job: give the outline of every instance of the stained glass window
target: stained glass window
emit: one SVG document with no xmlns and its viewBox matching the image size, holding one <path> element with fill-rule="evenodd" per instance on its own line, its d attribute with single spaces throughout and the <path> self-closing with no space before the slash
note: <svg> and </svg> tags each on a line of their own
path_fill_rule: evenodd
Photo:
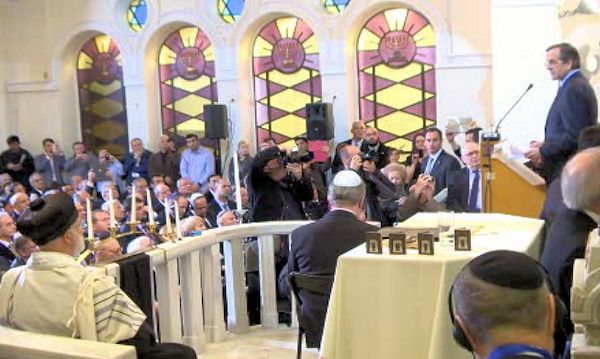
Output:
<svg viewBox="0 0 600 359">
<path fill-rule="evenodd" d="M 185 143 L 185 135 L 192 133 L 197 134 L 205 146 L 214 146 L 216 141 L 204 138 L 204 114 L 203 105 L 217 102 L 217 89 L 215 77 L 214 49 L 210 41 L 202 30 L 196 27 L 184 27 L 170 34 L 164 42 L 159 53 L 159 73 L 163 131 L 172 134 L 177 145 L 182 147 Z"/>
<path fill-rule="evenodd" d="M 348 5 L 350 2 L 350 0 L 322 0 L 323 3 L 328 12 L 335 14 L 342 12 Z"/>
<path fill-rule="evenodd" d="M 417 132 L 436 123 L 435 73 L 435 33 L 427 19 L 414 10 L 396 8 L 381 12 L 370 19 L 361 31 L 358 40 L 358 55 L 360 114 L 362 120 L 380 130 L 380 139 L 389 146 L 401 149 L 401 153 L 408 154 L 412 148 L 411 140 Z"/>
<path fill-rule="evenodd" d="M 254 62 L 253 68 L 254 74 L 256 109 L 256 123 L 258 144 L 268 137 L 272 137 L 277 143 L 286 146 L 291 144 L 293 137 L 305 134 L 306 130 L 305 109 L 306 104 L 320 101 L 322 96 L 321 81 L 319 70 L 319 51 L 316 38 L 309 26 L 303 20 L 293 17 L 285 17 L 272 21 L 261 30 L 255 41 L 253 50 Z"/>
<path fill-rule="evenodd" d="M 147 5 L 146 0 L 132 0 L 128 8 L 127 14 L 127 18 L 129 26 L 133 31 L 137 32 L 141 31 L 146 23 L 147 19 Z"/>
<path fill-rule="evenodd" d="M 94 151 L 104 148 L 117 157 L 123 158 L 128 150 L 128 140 L 127 119 L 120 50 L 115 41 L 106 35 L 99 35 L 90 39 L 83 45 L 77 60 L 77 73 L 81 119 L 82 139 L 87 148 Z"/>
<path fill-rule="evenodd" d="M 244 8 L 245 0 L 217 0 L 217 5 L 218 11 L 222 19 L 227 23 L 231 24 L 238 20 Z"/>
</svg>

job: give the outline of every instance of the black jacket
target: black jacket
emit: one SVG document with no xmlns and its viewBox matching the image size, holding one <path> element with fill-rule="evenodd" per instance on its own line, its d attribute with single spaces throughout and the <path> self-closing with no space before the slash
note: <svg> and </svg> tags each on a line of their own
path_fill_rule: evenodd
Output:
<svg viewBox="0 0 600 359">
<path fill-rule="evenodd" d="M 434 164 L 430 174 L 435 180 L 435 188 L 434 195 L 438 194 L 441 191 L 447 187 L 450 180 L 450 175 L 455 171 L 461 168 L 459 161 L 455 158 L 447 153 L 442 149 L 437 159 Z M 424 174 L 426 169 L 430 156 L 426 156 L 423 160 L 421 164 L 421 170 Z"/>
</svg>

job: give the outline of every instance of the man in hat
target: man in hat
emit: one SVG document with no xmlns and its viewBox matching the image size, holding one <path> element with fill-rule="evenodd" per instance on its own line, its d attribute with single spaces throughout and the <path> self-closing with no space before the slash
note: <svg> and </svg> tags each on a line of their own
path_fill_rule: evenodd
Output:
<svg viewBox="0 0 600 359">
<path fill-rule="evenodd" d="M 362 222 L 358 218 L 363 212 L 363 206 L 366 194 L 366 185 L 358 174 L 351 170 L 342 170 L 336 174 L 328 191 L 328 199 L 332 207 L 331 211 L 318 221 L 298 228 L 292 232 L 291 251 L 288 260 L 287 271 L 292 272 L 298 272 L 308 274 L 314 273 L 334 275 L 337 259 L 340 255 L 355 247 L 364 243 L 365 232 L 378 231 L 377 227 Z M 305 292 L 302 299 L 302 315 L 305 319 L 304 328 L 308 347 L 316 347 L 320 344 L 329 295 L 321 295 Z M 279 280 L 287 282 L 288 273 L 284 273 Z M 284 286 L 279 287 L 284 290 L 289 294 L 289 289 Z"/>
<path fill-rule="evenodd" d="M 38 245 L 40 252 L 33 253 L 26 265 L 12 269 L 6 273 L 0 286 L 0 324 L 21 330 L 51 335 L 70 337 L 113 343 L 123 342 L 129 340 L 128 344 L 134 344 L 140 358 L 148 358 L 159 357 L 167 351 L 177 358 L 196 358 L 194 351 L 184 346 L 169 344 L 166 350 L 162 344 L 156 344 L 149 339 L 145 341 L 140 338 L 147 338 L 146 317 L 134 302 L 115 284 L 113 279 L 94 271 L 89 271 L 74 260 L 84 247 L 83 232 L 78 213 L 70 198 L 65 193 L 57 193 L 35 201 L 19 220 L 18 231 L 29 237 Z"/>
<path fill-rule="evenodd" d="M 472 352 L 478 358 L 495 358 L 499 359 L 518 358 L 554 358 L 551 354 L 554 350 L 555 312 L 561 301 L 556 301 L 548 286 L 547 279 L 542 267 L 534 260 L 521 253 L 502 250 L 486 253 L 472 260 L 458 275 L 452 287 L 450 295 L 450 313 L 454 328 L 454 337 L 459 345 Z"/>
</svg>

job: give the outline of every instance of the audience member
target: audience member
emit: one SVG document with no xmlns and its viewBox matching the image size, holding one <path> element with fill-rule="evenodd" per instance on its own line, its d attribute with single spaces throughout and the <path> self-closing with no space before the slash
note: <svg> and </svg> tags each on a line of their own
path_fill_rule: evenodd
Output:
<svg viewBox="0 0 600 359">
<path fill-rule="evenodd" d="M 64 184 L 62 173 L 65 163 L 65 157 L 58 143 L 56 143 L 52 138 L 47 138 L 42 141 L 43 147 L 43 153 L 34 157 L 35 170 L 42 175 L 46 187 L 52 187 L 57 184 L 60 185 Z"/>
<path fill-rule="evenodd" d="M 413 137 L 412 146 L 412 150 L 411 154 L 407 159 L 405 163 L 407 170 L 407 184 L 411 184 L 415 183 L 422 171 L 421 169 L 422 163 L 426 153 L 425 139 L 425 135 L 422 133 L 418 133 Z"/>
<path fill-rule="evenodd" d="M 464 151 L 462 159 L 466 166 L 465 168 L 452 172 L 449 179 L 448 186 L 448 195 L 446 203 L 447 209 L 457 212 L 469 212 L 476 213 L 481 212 L 482 206 L 480 162 L 480 150 L 479 145 L 473 142 L 469 142 L 464 144 Z"/>
<path fill-rule="evenodd" d="M 194 184 L 189 178 L 181 177 L 177 182 L 177 192 L 189 198 L 192 194 L 198 191 L 199 191 L 199 187 L 195 188 L 194 189 Z"/>
<path fill-rule="evenodd" d="M 386 215 L 386 223 L 394 224 L 397 220 L 397 213 L 399 205 L 403 203 L 406 197 L 407 193 L 405 181 L 406 171 L 405 167 L 397 162 L 392 162 L 387 165 L 381 171 L 395 187 L 395 190 L 392 196 L 388 197 L 380 197 L 380 203 L 385 217 Z"/>
<path fill-rule="evenodd" d="M 148 171 L 149 159 L 152 154 L 148 149 L 144 149 L 143 143 L 140 138 L 135 138 L 130 141 L 131 147 L 131 151 L 125 157 L 122 172 L 124 178 L 126 179 L 127 183 L 131 183 L 138 178 L 143 178 L 148 182 L 150 178 Z"/>
<path fill-rule="evenodd" d="M 183 219 L 180 223 L 180 229 L 183 236 L 196 236 L 200 235 L 203 231 L 207 229 L 204 221 L 202 217 L 196 216 L 190 216 Z"/>
<path fill-rule="evenodd" d="M 216 222 L 219 228 L 220 227 L 229 226 L 238 224 L 235 214 L 230 210 L 223 210 L 217 214 L 216 218 Z"/>
<path fill-rule="evenodd" d="M 435 188 L 434 195 L 437 195 L 441 191 L 446 188 L 450 179 L 450 174 L 454 171 L 459 170 L 461 167 L 459 161 L 451 155 L 445 152 L 442 148 L 442 134 L 440 130 L 436 128 L 427 128 L 425 135 L 425 144 L 428 155 L 423 160 L 421 164 L 421 171 L 427 175 L 432 176 L 435 180 Z"/>
<path fill-rule="evenodd" d="M 333 209 L 321 219 L 313 223 L 300 227 L 292 232 L 291 250 L 287 268 L 290 272 L 299 272 L 305 274 L 327 274 L 334 275 L 338 256 L 365 242 L 364 236 L 366 232 L 377 231 L 377 227 L 362 222 L 357 217 L 362 212 L 366 194 L 366 187 L 359 175 L 352 171 L 344 170 L 337 173 L 329 188 L 328 198 Z M 329 295 L 324 296 L 303 290 L 301 312 L 304 319 L 303 328 L 306 333 L 306 341 L 307 347 L 318 347 L 320 344 Z M 280 289 L 285 290 L 289 296 L 289 287 L 280 284 Z M 287 275 L 283 274 L 280 278 L 287 282 Z"/>
<path fill-rule="evenodd" d="M 549 289 L 546 276 L 543 269 L 536 261 L 521 253 L 508 251 L 492 251 L 480 255 L 467 264 L 457 276 L 450 291 L 449 305 L 451 320 L 453 324 L 454 337 L 458 344 L 470 351 L 478 358 L 552 358 L 555 347 L 554 338 L 556 321 L 560 314 L 568 315 L 564 308 L 560 309 L 560 301 L 556 301 Z"/>
<path fill-rule="evenodd" d="M 229 199 L 232 193 L 232 189 L 230 184 L 227 179 L 221 178 L 217 183 L 215 191 L 215 195 L 212 201 L 208 205 L 207 219 L 208 219 L 210 223 L 216 223 L 217 216 L 220 212 L 232 210 L 236 208 L 236 204 Z"/>
<path fill-rule="evenodd" d="M 436 212 L 444 209 L 445 208 L 433 199 L 433 194 L 435 186 L 435 179 L 427 175 L 421 174 L 414 185 L 410 189 L 409 193 L 402 205 L 399 206 L 397 216 L 397 221 L 402 222 L 419 212 Z"/>
<path fill-rule="evenodd" d="M 30 200 L 34 200 L 42 197 L 47 188 L 46 184 L 41 173 L 35 172 L 29 177 L 30 188 L 31 186 L 30 196 Z"/>
<path fill-rule="evenodd" d="M 165 183 L 172 188 L 174 187 L 176 182 L 179 178 L 179 164 L 180 160 L 177 152 L 170 151 L 169 146 L 169 136 L 165 134 L 160 136 L 159 143 L 159 151 L 151 155 L 149 159 L 148 171 L 150 178 L 159 175 L 164 175 Z"/>
<path fill-rule="evenodd" d="M 373 127 L 368 127 L 365 132 L 365 141 L 362 142 L 360 149 L 363 154 L 368 155 L 372 158 L 374 162 L 377 169 L 381 169 L 388 164 L 388 154 L 389 148 L 382 143 L 379 138 L 379 130 Z"/>
<path fill-rule="evenodd" d="M 64 168 L 67 173 L 67 178 L 77 175 L 82 177 L 86 177 L 89 171 L 97 167 L 98 159 L 94 156 L 87 153 L 85 146 L 82 141 L 77 141 L 72 144 L 73 153 L 73 157 L 66 161 L 64 165 Z"/>
<path fill-rule="evenodd" d="M 15 268 L 6 273 L 4 279 L 0 285 L 0 324 L 7 325 L 17 329 L 51 335 L 70 337 L 74 336 L 82 339 L 135 345 L 139 358 L 155 358 L 161 355 L 180 358 L 197 358 L 193 350 L 180 345 L 170 344 L 165 349 L 165 344 L 156 344 L 152 339 L 151 328 L 143 326 L 146 316 L 115 284 L 113 279 L 100 274 L 96 271 L 91 272 L 76 263 L 74 259 L 84 247 L 82 227 L 75 208 L 67 195 L 60 193 L 35 202 L 26 216 L 20 219 L 18 226 L 20 232 L 29 237 L 39 246 L 40 252 L 33 253 L 31 258 L 25 266 Z M 102 320 L 102 326 L 95 326 L 94 320 L 89 320 L 89 312 L 97 313 L 96 322 Z M 129 319 L 123 321 L 123 316 Z"/>
<path fill-rule="evenodd" d="M 361 148 L 365 135 L 366 126 L 364 122 L 360 121 L 356 121 L 352 123 L 350 133 L 351 131 L 352 136 L 351 138 L 342 142 L 336 146 L 336 153 L 332 162 L 332 170 L 333 174 L 337 173 L 344 168 L 338 151 L 341 144 L 352 145 L 359 149 Z"/>
<path fill-rule="evenodd" d="M 179 217 L 181 219 L 187 218 L 189 214 L 188 213 L 190 208 L 190 204 L 188 198 L 185 196 L 180 194 L 176 194 L 174 198 L 174 205 L 178 205 Z"/>
<path fill-rule="evenodd" d="M 10 197 L 10 203 L 12 207 L 12 211 L 9 213 L 15 222 L 17 221 L 20 215 L 22 215 L 29 206 L 30 203 L 29 198 L 26 194 L 22 193 L 17 193 Z"/>
<path fill-rule="evenodd" d="M 25 149 L 21 148 L 19 136 L 12 135 L 7 138 L 7 143 L 9 148 L 0 154 L 0 173 L 5 172 L 11 176 L 13 180 L 22 184 L 27 188 L 29 188 L 28 178 L 34 171 L 34 161 L 32 155 Z"/>
<path fill-rule="evenodd" d="M 117 185 L 119 192 L 123 194 L 126 193 L 127 182 L 123 178 L 124 173 L 123 170 L 123 164 L 105 149 L 100 149 L 98 155 L 98 167 L 95 171 L 97 176 L 97 186 L 99 190 L 105 183 L 105 181 Z"/>
<path fill-rule="evenodd" d="M 468 129 L 465 133 L 465 143 L 473 142 L 477 144 L 481 143 L 480 142 L 480 133 L 482 129 L 479 127 L 475 127 Z"/>
<path fill-rule="evenodd" d="M 207 190 L 203 193 L 209 203 L 212 201 L 215 195 L 215 192 L 218 181 L 221 179 L 221 176 L 217 174 L 214 174 L 208 177 L 208 186 Z"/>
<path fill-rule="evenodd" d="M 240 183 L 242 187 L 246 187 L 247 177 L 251 170 L 252 160 L 253 158 L 250 154 L 250 147 L 247 141 L 242 140 L 238 142 L 237 152 L 238 154 L 238 165 L 239 169 Z M 229 170 L 229 178 L 231 182 L 235 183 L 234 173 L 233 158 L 230 163 Z"/>
<path fill-rule="evenodd" d="M 114 211 L 114 215 L 116 223 L 113 224 L 118 228 L 123 224 L 123 221 L 126 215 L 123 204 L 119 201 L 117 199 L 113 199 L 112 202 L 110 200 L 103 203 L 101 207 L 102 210 L 110 213 L 110 212 L 111 203 Z"/>
<path fill-rule="evenodd" d="M 188 148 L 182 152 L 180 164 L 180 173 L 182 177 L 188 178 L 197 184 L 204 192 L 208 187 L 209 176 L 215 174 L 215 159 L 211 151 L 200 145 L 200 144 L 197 134 L 188 134 L 186 137 L 186 143 Z"/>
<path fill-rule="evenodd" d="M 31 239 L 27 237 L 17 233 L 13 238 L 14 248 L 17 255 L 15 259 L 11 262 L 11 268 L 14 268 L 18 266 L 25 265 L 32 253 L 40 251 L 35 243 Z"/>
<path fill-rule="evenodd" d="M 392 148 L 388 147 L 387 158 L 387 160 L 388 164 L 393 163 L 399 163 L 400 156 L 400 152 L 399 149 L 395 148 Z"/>
<path fill-rule="evenodd" d="M 201 194 L 198 193 L 191 195 L 190 200 L 192 207 L 192 214 L 203 219 L 204 225 L 207 229 L 214 227 L 217 227 L 216 223 L 210 223 L 207 219 L 208 204 L 205 196 Z"/>
<path fill-rule="evenodd" d="M 13 248 L 12 243 L 13 237 L 16 233 L 16 228 L 15 223 L 10 215 L 4 212 L 0 212 L 0 280 L 4 273 L 9 270 L 12 262 L 16 258 L 16 254 Z"/>
</svg>

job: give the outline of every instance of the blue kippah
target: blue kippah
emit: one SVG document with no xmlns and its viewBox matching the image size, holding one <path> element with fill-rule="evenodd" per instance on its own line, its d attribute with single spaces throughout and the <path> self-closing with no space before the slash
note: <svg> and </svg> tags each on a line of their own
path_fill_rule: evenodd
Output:
<svg viewBox="0 0 600 359">
<path fill-rule="evenodd" d="M 546 276 L 540 264 L 533 259 L 523 253 L 505 250 L 498 250 L 485 253 L 473 259 L 467 266 L 468 268 L 475 277 L 485 282 L 507 288 L 527 290 L 538 289 L 543 285 Z"/>
</svg>

